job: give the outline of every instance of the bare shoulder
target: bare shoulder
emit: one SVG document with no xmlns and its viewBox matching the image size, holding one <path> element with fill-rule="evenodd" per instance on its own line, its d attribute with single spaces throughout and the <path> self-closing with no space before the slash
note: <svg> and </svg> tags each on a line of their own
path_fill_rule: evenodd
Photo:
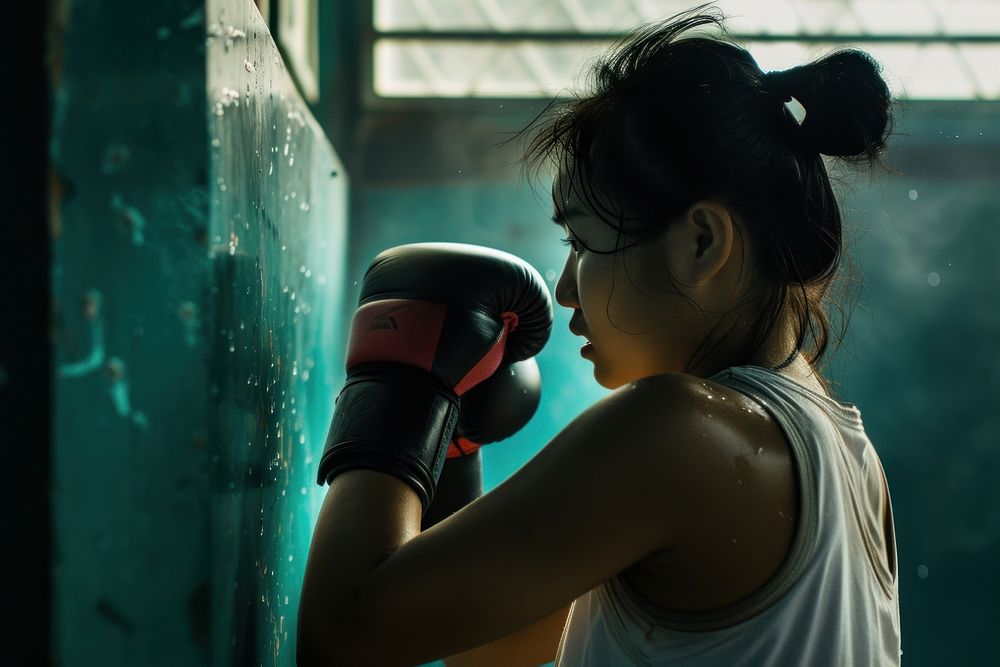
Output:
<svg viewBox="0 0 1000 667">
<path fill-rule="evenodd" d="M 742 393 L 727 386 L 708 379 L 681 373 L 669 373 L 647 377 L 632 383 L 636 390 L 633 395 L 638 399 L 640 409 L 662 414 L 667 411 L 676 418 L 678 408 L 689 419 L 679 419 L 672 423 L 664 423 L 665 429 L 705 426 L 704 418 L 720 420 L 707 425 L 718 425 L 727 429 L 754 430 L 762 427 L 766 429 L 774 428 L 773 417 L 754 400 Z"/>
<path fill-rule="evenodd" d="M 780 449 L 784 440 L 780 428 L 763 408 L 747 396 L 724 385 L 696 376 L 679 373 L 669 373 L 642 378 L 620 388 L 594 405 L 567 427 L 585 429 L 589 436 L 570 440 L 577 446 L 603 447 L 606 453 L 612 447 L 621 454 L 621 464 L 631 467 L 630 474 L 619 478 L 625 483 L 643 481 L 659 490 L 655 500 L 680 512 L 683 507 L 692 508 L 701 506 L 695 500 L 703 495 L 713 496 L 732 485 L 734 468 L 758 448 Z M 617 434 L 614 443 L 592 437 L 597 431 Z M 700 520 L 700 517 L 680 514 L 674 517 L 677 524 Z M 675 539 L 682 533 L 673 531 L 671 536 Z"/>
<path fill-rule="evenodd" d="M 724 386 L 698 377 L 677 372 L 650 376 L 635 381 L 620 389 L 617 400 L 628 403 L 637 427 L 655 429 L 650 435 L 668 436 L 670 442 L 684 441 L 688 435 L 699 435 L 704 427 L 713 423 L 704 421 L 710 419 L 724 419 L 735 416 L 737 411 L 746 409 L 736 393 Z"/>
<path fill-rule="evenodd" d="M 775 480 L 765 479 L 775 472 L 774 457 L 787 457 L 788 445 L 781 427 L 765 409 L 750 397 L 725 385 L 700 377 L 684 374 L 664 374 L 644 378 L 633 383 L 636 415 L 635 423 L 647 429 L 649 448 L 653 450 L 666 449 L 664 462 L 681 472 L 674 479 L 691 481 L 695 485 L 683 490 L 689 500 L 705 491 L 717 498 L 734 490 L 734 472 L 740 470 L 742 477 L 756 477 L 760 484 L 775 484 Z M 764 450 L 774 456 L 760 457 Z"/>
<path fill-rule="evenodd" d="M 643 388 L 645 395 L 651 398 L 658 392 L 669 392 L 673 395 L 685 397 L 700 402 L 717 400 L 721 402 L 728 401 L 735 401 L 724 408 L 735 404 L 744 411 L 748 408 L 754 413 L 761 416 L 769 416 L 755 401 L 728 386 L 709 379 L 682 373 L 664 373 L 643 378 L 631 384 Z"/>
<path fill-rule="evenodd" d="M 731 387 L 693 375 L 652 376 L 640 382 L 641 411 L 649 415 L 664 414 L 659 422 L 651 417 L 651 449 L 668 448 L 670 453 L 662 463 L 675 469 L 666 477 L 676 488 L 664 499 L 672 504 L 673 529 L 664 547 L 629 570 L 630 581 L 648 599 L 668 609 L 702 610 L 726 606 L 746 596 L 770 578 L 786 557 L 794 532 L 797 508 L 796 491 L 790 447 L 779 423 L 755 400 Z M 659 408 L 665 402 L 678 406 L 679 410 Z"/>
</svg>

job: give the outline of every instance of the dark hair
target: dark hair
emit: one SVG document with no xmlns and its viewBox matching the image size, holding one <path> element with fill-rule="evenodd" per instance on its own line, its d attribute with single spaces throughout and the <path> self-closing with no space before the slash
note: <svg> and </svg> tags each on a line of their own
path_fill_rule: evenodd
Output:
<svg viewBox="0 0 1000 667">
<path fill-rule="evenodd" d="M 818 363 L 828 347 L 828 320 L 822 300 L 838 267 L 842 248 L 841 215 L 821 154 L 839 157 L 852 166 L 877 164 L 890 171 L 878 158 L 892 129 L 891 97 L 878 65 L 866 52 L 851 48 L 839 49 L 811 63 L 765 75 L 748 50 L 710 35 L 677 39 L 683 31 L 710 23 L 724 30 L 723 17 L 700 12 L 705 4 L 661 22 L 638 27 L 623 38 L 590 69 L 595 91 L 556 105 L 556 98 L 514 139 L 532 128 L 543 118 L 521 161 L 536 169 L 547 158 L 559 166 L 568 157 L 573 168 L 568 182 L 604 222 L 618 231 L 617 253 L 622 234 L 644 240 L 654 237 L 698 200 L 718 197 L 744 224 L 751 238 L 763 295 L 762 318 L 748 355 L 757 350 L 770 334 L 787 299 L 800 324 L 796 346 L 800 349 L 814 318 L 819 323 L 811 365 Z M 793 97 L 808 111 L 801 126 L 784 103 Z M 614 203 L 615 211 L 602 204 L 598 195 Z"/>
</svg>

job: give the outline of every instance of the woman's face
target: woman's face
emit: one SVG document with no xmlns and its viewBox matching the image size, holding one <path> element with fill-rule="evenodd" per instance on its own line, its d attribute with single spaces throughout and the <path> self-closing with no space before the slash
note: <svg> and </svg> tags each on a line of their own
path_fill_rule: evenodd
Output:
<svg viewBox="0 0 1000 667">
<path fill-rule="evenodd" d="M 671 222 L 660 236 L 614 254 L 598 254 L 590 250 L 608 251 L 636 243 L 635 236 L 621 236 L 597 217 L 577 191 L 579 187 L 570 187 L 561 172 L 553 184 L 554 212 L 572 244 L 554 294 L 559 305 L 573 309 L 570 327 L 593 345 L 582 354 L 594 364 L 595 377 L 600 385 L 612 389 L 649 375 L 685 372 L 704 376 L 725 367 L 699 363 L 699 369 L 684 368 L 720 316 L 732 308 L 738 261 L 730 261 L 734 230 L 724 208 L 711 206 Z M 680 290 L 707 311 L 703 315 L 669 285 L 668 268 L 682 285 Z"/>
</svg>

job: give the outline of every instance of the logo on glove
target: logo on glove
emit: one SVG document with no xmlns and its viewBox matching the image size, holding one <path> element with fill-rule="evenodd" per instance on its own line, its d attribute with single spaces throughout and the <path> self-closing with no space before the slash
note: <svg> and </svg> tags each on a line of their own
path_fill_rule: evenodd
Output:
<svg viewBox="0 0 1000 667">
<path fill-rule="evenodd" d="M 396 321 L 393 317 L 394 314 L 398 314 L 406 311 L 407 307 L 403 306 L 399 306 L 393 308 L 386 313 L 378 315 L 372 322 L 368 330 L 385 329 L 399 330 L 399 327 Z"/>
</svg>

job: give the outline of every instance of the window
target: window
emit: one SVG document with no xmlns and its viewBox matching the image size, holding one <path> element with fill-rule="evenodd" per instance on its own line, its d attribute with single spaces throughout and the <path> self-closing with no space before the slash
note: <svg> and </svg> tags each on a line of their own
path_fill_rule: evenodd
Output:
<svg viewBox="0 0 1000 667">
<path fill-rule="evenodd" d="M 372 87 L 378 97 L 440 98 L 553 96 L 585 82 L 577 80 L 588 60 L 606 51 L 610 41 L 640 22 L 663 19 L 690 8 L 697 3 L 673 0 L 372 0 Z M 882 64 L 892 95 L 912 99 L 1000 99 L 1000 3 L 992 0 L 759 0 L 753 3 L 719 0 L 713 4 L 724 12 L 730 37 L 751 51 L 764 70 L 783 69 L 812 60 L 835 48 L 849 44 L 866 50 Z"/>
<path fill-rule="evenodd" d="M 277 0 L 277 42 L 304 99 L 310 103 L 315 103 L 319 98 L 318 38 L 317 33 L 318 17 L 317 0 Z"/>
</svg>

